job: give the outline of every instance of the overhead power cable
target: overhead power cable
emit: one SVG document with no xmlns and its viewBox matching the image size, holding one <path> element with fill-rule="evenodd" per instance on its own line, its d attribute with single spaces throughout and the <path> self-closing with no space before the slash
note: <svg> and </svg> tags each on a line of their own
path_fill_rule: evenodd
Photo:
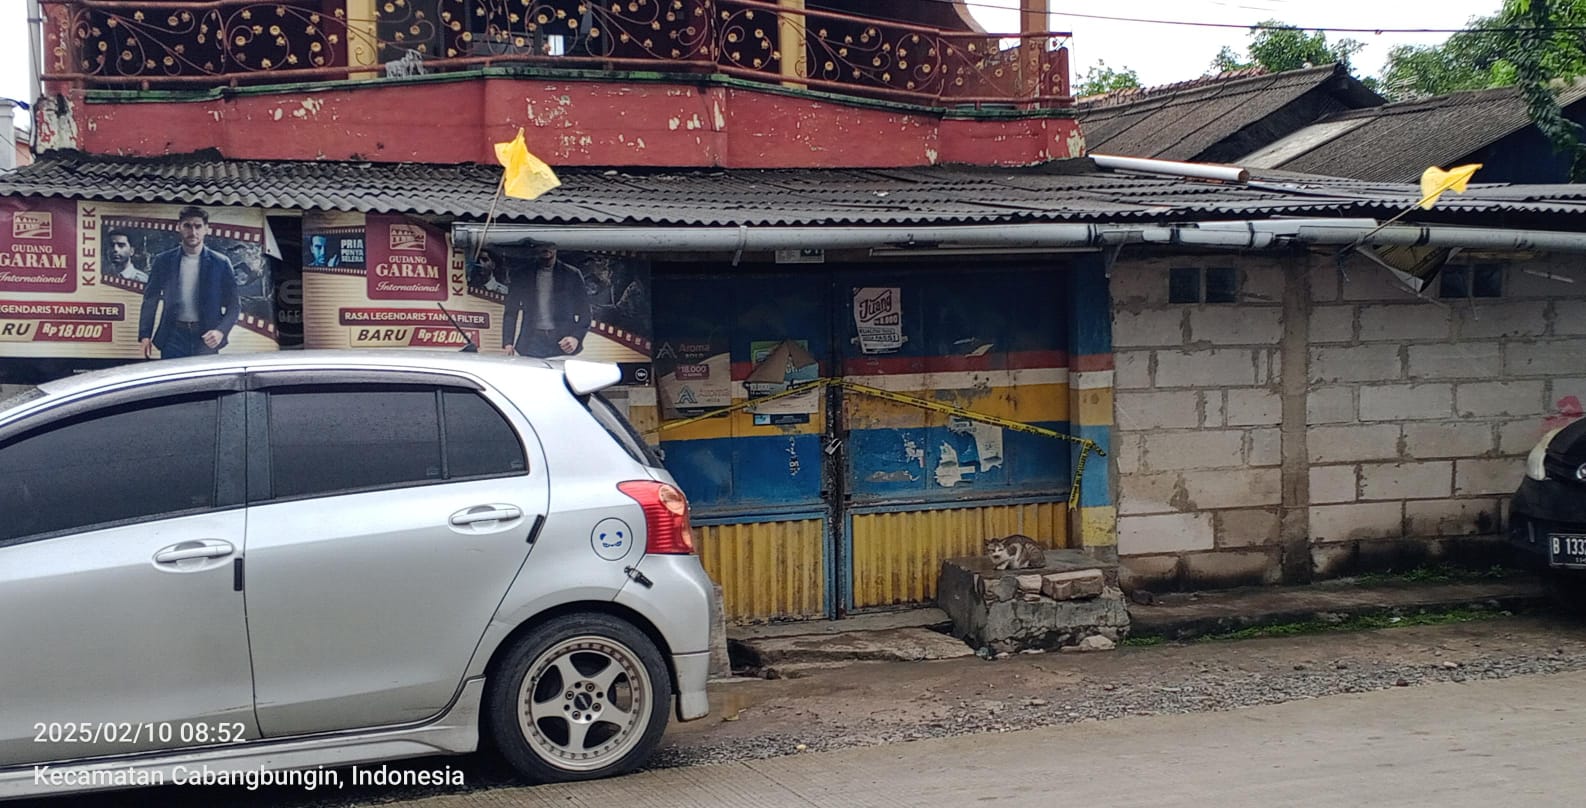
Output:
<svg viewBox="0 0 1586 808">
<path fill-rule="evenodd" d="M 1308 31 L 1334 33 L 1397 34 L 1438 34 L 1543 31 L 1586 31 L 1586 26 L 1483 26 L 1464 28 L 1372 28 L 1252 24 L 1218 23 L 1131 18 L 1066 12 L 1051 12 L 1052 16 L 1081 18 L 1134 23 L 1247 30 Z M 950 2 L 950 0 L 929 0 L 933 2 Z"/>
<path fill-rule="evenodd" d="M 1574 26 L 1482 26 L 1463 28 L 1414 28 L 1309 26 L 1282 24 L 1278 25 L 1227 23 L 1124 17 L 1049 10 L 1048 17 L 1062 17 L 1142 24 L 1228 29 L 1235 30 L 1302 31 L 1328 33 L 1384 34 L 1512 33 L 1533 31 L 1556 32 L 1575 32 L 1586 31 L 1586 25 Z M 925 0 L 937 4 L 996 10 L 1018 14 L 1019 8 L 969 0 Z M 810 8 L 820 8 L 812 4 Z M 908 22 L 892 19 L 896 22 Z"/>
</svg>

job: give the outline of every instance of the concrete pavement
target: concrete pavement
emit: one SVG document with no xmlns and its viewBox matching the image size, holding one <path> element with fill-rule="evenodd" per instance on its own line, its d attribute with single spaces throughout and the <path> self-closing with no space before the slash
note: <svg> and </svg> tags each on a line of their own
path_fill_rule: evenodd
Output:
<svg viewBox="0 0 1586 808">
<path fill-rule="evenodd" d="M 707 806 L 771 808 L 928 808 L 970 805 L 1269 808 L 1287 806 L 1490 808 L 1494 806 L 1578 806 L 1586 803 L 1586 769 L 1581 756 L 1586 730 L 1586 672 L 1377 691 L 1214 713 L 1145 717 L 801 755 L 734 764 L 664 770 L 584 784 L 494 790 L 431 798 L 410 804 L 430 808 L 509 806 L 700 808 Z"/>
</svg>

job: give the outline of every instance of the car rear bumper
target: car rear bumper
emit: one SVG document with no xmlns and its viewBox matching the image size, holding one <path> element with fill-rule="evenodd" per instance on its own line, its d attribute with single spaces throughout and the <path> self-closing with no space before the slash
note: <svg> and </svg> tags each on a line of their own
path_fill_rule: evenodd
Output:
<svg viewBox="0 0 1586 808">
<path fill-rule="evenodd" d="M 1553 480 L 1540 481 L 1528 478 L 1522 482 L 1511 502 L 1508 535 L 1509 541 L 1521 551 L 1531 555 L 1539 563 L 1557 566 L 1549 561 L 1549 535 L 1559 533 L 1586 534 L 1586 487 L 1577 484 Z"/>
<path fill-rule="evenodd" d="M 688 721 L 702 718 L 709 714 L 710 708 L 706 684 L 709 676 L 709 652 L 673 655 L 673 663 L 677 678 L 677 716 L 680 721 Z"/>
<path fill-rule="evenodd" d="M 677 710 L 679 721 L 701 718 L 710 711 L 705 687 L 709 677 L 709 659 L 712 600 L 715 588 L 696 556 L 656 554 L 644 555 L 635 570 L 642 575 L 642 580 L 632 580 L 622 587 L 616 602 L 648 618 L 664 639 L 670 652 L 678 699 Z"/>
</svg>

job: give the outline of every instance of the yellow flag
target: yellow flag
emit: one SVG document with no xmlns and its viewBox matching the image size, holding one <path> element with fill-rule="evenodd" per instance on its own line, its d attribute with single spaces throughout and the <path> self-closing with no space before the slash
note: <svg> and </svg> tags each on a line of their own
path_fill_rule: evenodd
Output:
<svg viewBox="0 0 1586 808">
<path fill-rule="evenodd" d="M 494 144 L 496 158 L 504 168 L 504 192 L 507 196 L 532 200 L 562 184 L 548 165 L 530 153 L 526 148 L 524 130 L 520 128 L 515 138 L 510 142 Z"/>
<path fill-rule="evenodd" d="M 1466 190 L 1467 184 L 1475 172 L 1482 167 L 1482 164 L 1467 164 L 1444 171 L 1435 166 L 1427 168 L 1421 178 L 1421 189 L 1423 196 L 1419 204 L 1424 209 L 1431 209 L 1443 192 L 1450 190 L 1460 194 Z"/>
</svg>

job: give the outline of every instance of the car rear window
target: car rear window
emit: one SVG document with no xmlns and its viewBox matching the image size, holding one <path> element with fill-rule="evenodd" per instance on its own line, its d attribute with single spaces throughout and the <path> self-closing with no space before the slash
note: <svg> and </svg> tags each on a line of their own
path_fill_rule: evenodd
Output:
<svg viewBox="0 0 1586 808">
<path fill-rule="evenodd" d="M 448 478 L 477 477 L 523 473 L 527 467 L 524 450 L 511 426 L 495 408 L 477 393 L 467 390 L 444 390 L 442 399 Z"/>
<path fill-rule="evenodd" d="M 626 418 L 603 396 L 597 392 L 584 398 L 584 403 L 596 420 L 628 453 L 634 460 L 652 468 L 663 468 L 662 462 L 659 457 Z"/>
</svg>

